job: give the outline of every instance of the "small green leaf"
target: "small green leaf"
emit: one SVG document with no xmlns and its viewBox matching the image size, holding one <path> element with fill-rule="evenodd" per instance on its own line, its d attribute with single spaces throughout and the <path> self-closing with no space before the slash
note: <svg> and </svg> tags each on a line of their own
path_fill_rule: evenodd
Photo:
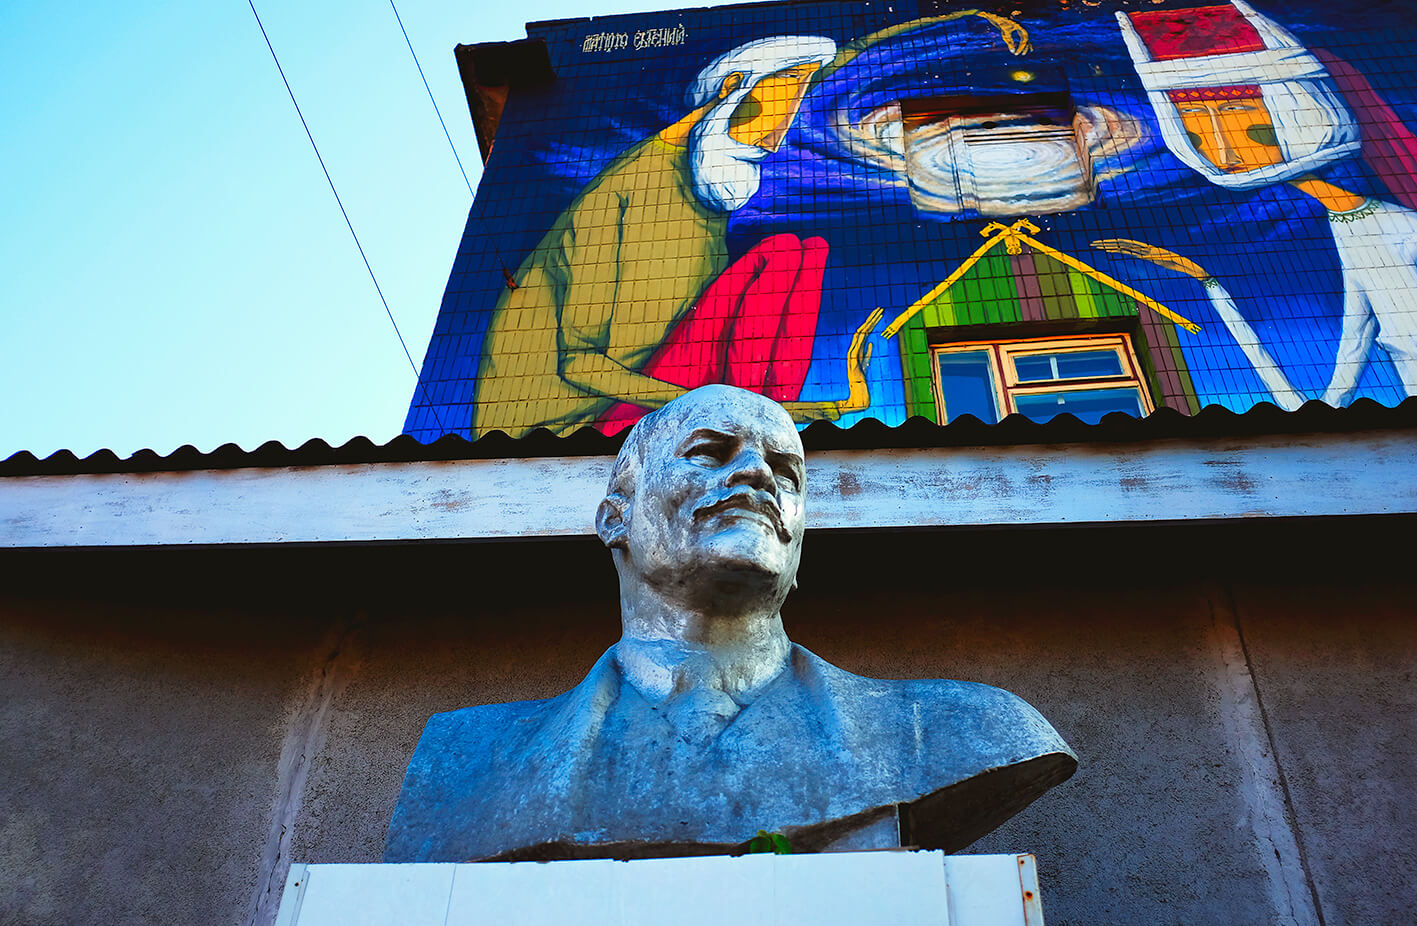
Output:
<svg viewBox="0 0 1417 926">
<path fill-rule="evenodd" d="M 772 853 L 781 855 L 792 854 L 792 847 L 788 838 L 780 833 L 769 833 L 765 830 L 759 830 L 756 836 L 749 840 L 746 847 L 746 854 Z"/>
</svg>

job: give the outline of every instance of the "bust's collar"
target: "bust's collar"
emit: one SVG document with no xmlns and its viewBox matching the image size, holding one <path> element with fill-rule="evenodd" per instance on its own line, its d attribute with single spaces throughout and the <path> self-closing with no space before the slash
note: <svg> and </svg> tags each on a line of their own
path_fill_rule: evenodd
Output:
<svg viewBox="0 0 1417 926">
<path fill-rule="evenodd" d="M 784 634 L 778 633 L 756 650 L 720 652 L 693 646 L 674 640 L 648 640 L 625 636 L 611 650 L 622 677 L 651 704 L 658 704 L 676 692 L 699 685 L 725 692 L 742 706 L 747 705 L 788 667 L 792 645 Z"/>
</svg>

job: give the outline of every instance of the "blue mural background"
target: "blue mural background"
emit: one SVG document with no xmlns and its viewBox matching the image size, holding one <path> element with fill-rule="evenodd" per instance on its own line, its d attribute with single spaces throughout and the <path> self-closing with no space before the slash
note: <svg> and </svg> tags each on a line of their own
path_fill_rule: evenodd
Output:
<svg viewBox="0 0 1417 926">
<path fill-rule="evenodd" d="M 761 189 L 729 222 L 728 249 L 735 258 L 768 235 L 786 231 L 823 237 L 830 246 L 813 357 L 802 399 L 830 399 L 841 393 L 850 334 L 879 305 L 890 319 L 947 276 L 980 244 L 981 216 L 919 211 L 899 173 L 850 153 L 841 142 L 841 113 L 855 124 L 878 107 L 903 98 L 1065 90 L 1077 107 L 1101 106 L 1129 117 L 1143 128 L 1139 142 L 1098 164 L 1098 198 L 1076 211 L 1034 217 L 1039 239 L 1138 289 L 1202 326 L 1200 334 L 1178 333 L 1199 401 L 1242 411 L 1271 397 L 1194 279 L 1090 247 L 1099 238 L 1127 237 L 1173 250 L 1196 261 L 1222 282 L 1297 389 L 1318 398 L 1332 375 L 1343 305 L 1343 278 L 1324 208 L 1283 183 L 1243 192 L 1220 189 L 1179 162 L 1163 144 L 1151 108 L 1122 41 L 1113 10 L 1134 7 L 1104 3 L 1098 6 L 1018 5 L 1015 20 L 1028 30 L 1033 51 L 1015 57 L 990 23 L 974 17 L 924 27 L 875 44 L 812 89 L 782 147 L 763 162 Z M 825 35 L 843 45 L 886 27 L 941 12 L 934 3 L 764 5 L 533 24 L 528 35 L 546 40 L 557 77 L 543 89 L 515 91 L 505 111 L 449 282 L 422 372 L 422 384 L 448 427 L 466 436 L 484 335 L 505 280 L 581 189 L 611 158 L 684 115 L 683 92 L 703 65 L 724 51 L 756 38 L 790 34 Z M 1417 33 L 1383 6 L 1292 3 L 1265 11 L 1310 47 L 1325 49 L 1362 72 L 1409 127 L 1417 124 Z M 870 416 L 894 425 L 905 418 L 897 340 L 876 335 L 870 369 L 872 408 L 841 421 Z M 587 33 L 681 27 L 686 41 L 676 48 L 582 52 Z M 1392 405 L 1406 395 L 1387 355 L 1374 347 L 1356 393 Z M 1349 191 L 1390 200 L 1389 192 L 1355 157 L 1321 175 Z M 418 390 L 404 429 L 426 440 L 441 435 Z M 1010 77 L 1022 67 L 1033 76 L 1026 85 Z"/>
</svg>

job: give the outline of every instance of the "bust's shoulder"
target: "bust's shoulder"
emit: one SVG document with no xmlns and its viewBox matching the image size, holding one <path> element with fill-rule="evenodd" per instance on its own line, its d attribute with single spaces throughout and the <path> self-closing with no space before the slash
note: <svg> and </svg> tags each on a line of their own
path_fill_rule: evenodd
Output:
<svg viewBox="0 0 1417 926">
<path fill-rule="evenodd" d="M 556 698 L 475 705 L 431 715 L 425 725 L 419 744 L 420 748 L 429 740 L 441 741 L 453 740 L 477 734 L 482 731 L 505 730 L 509 725 L 531 722 L 541 715 Z"/>
<path fill-rule="evenodd" d="M 886 679 L 856 675 L 829 662 L 802 646 L 793 643 L 793 659 L 799 675 L 819 678 L 822 682 L 835 688 L 850 689 L 877 697 L 914 699 L 919 698 L 947 700 L 955 696 L 977 698 L 1002 704 L 1027 704 L 1011 692 L 983 683 L 949 679 Z"/>
<path fill-rule="evenodd" d="M 1030 704 L 1017 694 L 985 683 L 944 679 L 913 679 L 895 681 L 901 696 L 915 702 L 933 704 L 943 708 L 962 704 L 971 705 L 976 709 L 1013 715 L 1038 713 Z"/>
<path fill-rule="evenodd" d="M 883 679 L 859 676 L 831 664 L 798 645 L 793 656 L 798 676 L 830 698 L 836 711 L 852 716 L 858 725 L 908 731 L 912 737 L 934 738 L 932 734 L 948 731 L 956 749 L 960 740 L 995 741 L 1001 736 L 1010 741 L 1029 740 L 1038 748 L 1068 750 L 1049 722 L 1027 701 L 1012 692 L 983 683 L 948 679 Z"/>
<path fill-rule="evenodd" d="M 507 755 L 512 744 L 536 739 L 549 726 L 554 726 L 554 718 L 561 713 L 560 707 L 574 694 L 573 690 L 552 698 L 477 705 L 434 714 L 426 722 L 410 763 L 405 789 L 421 777 L 416 772 L 432 772 L 436 769 L 455 769 L 458 776 L 466 775 L 483 766 L 493 757 Z"/>
<path fill-rule="evenodd" d="M 552 777 L 558 762 L 564 761 L 578 732 L 577 717 L 592 723 L 617 690 L 618 678 L 604 656 L 582 683 L 552 698 L 477 705 L 434 714 L 427 721 L 410 760 L 390 824 L 384 861 L 451 861 L 485 857 L 496 852 L 495 811 L 512 803 L 528 784 Z"/>
<path fill-rule="evenodd" d="M 578 685 L 551 698 L 475 705 L 433 714 L 426 723 L 413 758 L 413 764 L 420 765 L 441 761 L 466 765 L 466 753 L 482 755 L 493 746 L 505 747 L 510 741 L 535 736 L 542 728 L 568 713 L 580 713 L 588 708 L 592 711 L 612 700 L 618 690 L 619 679 L 609 650 Z"/>
</svg>

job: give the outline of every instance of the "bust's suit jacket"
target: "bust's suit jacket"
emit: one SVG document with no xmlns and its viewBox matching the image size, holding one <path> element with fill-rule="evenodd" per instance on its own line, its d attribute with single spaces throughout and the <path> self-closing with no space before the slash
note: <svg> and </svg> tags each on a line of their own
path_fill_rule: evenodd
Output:
<svg viewBox="0 0 1417 926">
<path fill-rule="evenodd" d="M 948 680 L 879 680 L 852 675 L 794 644 L 787 668 L 710 743 L 697 748 L 681 739 L 667 719 L 622 678 L 611 648 L 578 686 L 553 699 L 477 706 L 435 715 L 428 722 L 408 768 L 388 834 L 385 862 L 429 862 L 731 851 L 762 829 L 790 834 L 797 850 L 821 848 L 863 821 L 898 812 L 902 844 L 956 850 L 988 832 L 1075 771 L 1077 760 L 1061 737 L 1035 709 L 1013 694 L 986 685 Z"/>
</svg>

